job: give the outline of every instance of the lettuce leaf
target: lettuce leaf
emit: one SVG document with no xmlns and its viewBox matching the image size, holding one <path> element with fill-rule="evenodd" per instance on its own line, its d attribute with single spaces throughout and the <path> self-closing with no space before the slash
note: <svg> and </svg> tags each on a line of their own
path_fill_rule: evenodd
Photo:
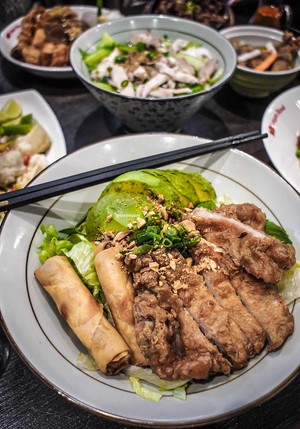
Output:
<svg viewBox="0 0 300 429">
<path fill-rule="evenodd" d="M 296 299 L 300 298 L 300 261 L 297 261 L 292 268 L 284 272 L 281 280 L 278 285 L 279 290 L 285 301 L 288 304 Z"/>
<path fill-rule="evenodd" d="M 268 219 L 266 219 L 265 224 L 265 232 L 270 235 L 273 236 L 281 241 L 286 244 L 292 244 L 292 242 L 284 228 L 276 224 Z"/>
<path fill-rule="evenodd" d="M 162 390 L 166 391 L 170 391 L 176 389 L 180 387 L 185 387 L 190 380 L 191 379 L 185 379 L 173 380 L 173 381 L 161 379 L 158 375 L 154 374 L 150 368 L 144 368 L 137 366 L 132 365 L 125 369 L 126 375 L 134 377 L 145 381 L 157 387 Z"/>
<path fill-rule="evenodd" d="M 43 242 L 41 244 L 38 249 L 39 253 L 39 258 L 42 264 L 49 258 L 56 255 L 65 255 L 69 260 L 83 282 L 91 291 L 95 298 L 105 304 L 106 301 L 103 294 L 97 275 L 94 264 L 94 257 L 95 245 L 91 242 L 82 234 L 74 232 L 65 238 L 60 237 L 59 233 L 54 226 L 50 224 L 49 226 L 41 225 L 41 230 L 44 236 Z"/>
<path fill-rule="evenodd" d="M 40 228 L 43 234 L 44 238 L 42 244 L 38 247 L 39 259 L 42 264 L 49 258 L 53 256 L 63 254 L 64 251 L 68 251 L 73 247 L 73 243 L 68 239 L 62 239 L 59 235 L 56 229 L 52 224 L 46 227 L 43 223 Z"/>
<path fill-rule="evenodd" d="M 76 360 L 76 363 L 79 368 L 90 371 L 96 371 L 99 369 L 96 363 L 94 358 L 90 355 L 85 353 L 79 353 Z"/>
<path fill-rule="evenodd" d="M 163 395 L 160 393 L 156 391 L 154 391 L 144 387 L 141 383 L 138 378 L 133 377 L 129 377 L 130 382 L 133 390 L 136 394 L 145 399 L 157 402 L 159 402 Z"/>
</svg>

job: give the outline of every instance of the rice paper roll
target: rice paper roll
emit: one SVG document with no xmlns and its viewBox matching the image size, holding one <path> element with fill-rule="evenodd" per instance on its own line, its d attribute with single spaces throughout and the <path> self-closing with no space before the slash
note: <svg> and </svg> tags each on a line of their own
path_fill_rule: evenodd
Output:
<svg viewBox="0 0 300 429">
<path fill-rule="evenodd" d="M 96 247 L 95 266 L 99 281 L 112 314 L 117 329 L 129 346 L 131 351 L 131 357 L 130 361 L 132 364 L 142 366 L 147 364 L 146 360 L 141 351 L 136 341 L 135 322 L 133 313 L 134 293 L 133 286 L 130 274 L 123 269 L 122 264 L 116 257 L 119 252 L 118 247 L 112 247 L 104 250 L 100 247 Z"/>
<path fill-rule="evenodd" d="M 55 256 L 48 259 L 42 266 L 35 270 L 35 276 L 54 301 L 60 313 L 66 320 L 68 324 L 74 333 L 94 358 L 101 372 L 107 375 L 115 375 L 129 364 L 130 351 L 128 346 L 121 336 L 110 322 L 105 318 L 102 305 L 98 302 L 95 299 L 79 277 L 68 260 L 66 256 Z"/>
</svg>

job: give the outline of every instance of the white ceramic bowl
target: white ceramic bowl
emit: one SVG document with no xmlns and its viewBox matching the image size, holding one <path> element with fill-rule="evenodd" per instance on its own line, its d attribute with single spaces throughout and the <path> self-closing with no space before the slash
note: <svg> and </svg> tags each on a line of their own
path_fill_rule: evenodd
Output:
<svg viewBox="0 0 300 429">
<path fill-rule="evenodd" d="M 120 119 L 125 127 L 131 131 L 138 132 L 169 131 L 176 131 L 181 128 L 186 121 L 229 80 L 235 70 L 236 62 L 236 54 L 230 43 L 215 30 L 201 24 L 188 20 L 160 15 L 146 15 L 142 16 L 134 16 L 125 18 L 94 27 L 84 33 L 73 43 L 70 54 L 71 65 L 79 78 L 94 96 L 113 114 Z M 196 41 L 201 41 L 219 61 L 219 66 L 225 70 L 220 80 L 213 85 L 207 90 L 189 95 L 165 98 L 161 99 L 130 97 L 109 91 L 100 88 L 91 81 L 88 70 L 82 59 L 80 50 L 92 52 L 95 46 L 103 36 L 104 32 L 108 32 L 114 39 L 120 42 L 126 42 L 133 32 L 145 32 L 149 29 L 154 36 L 163 36 L 167 34 L 171 39 L 181 38 L 185 40 Z"/>
<path fill-rule="evenodd" d="M 262 98 L 280 90 L 285 87 L 296 78 L 300 70 L 300 50 L 295 63 L 295 67 L 291 70 L 275 72 L 265 72 L 257 71 L 237 65 L 236 70 L 230 82 L 230 84 L 236 92 L 244 96 L 255 98 Z M 282 41 L 283 32 L 282 31 L 267 27 L 250 25 L 245 25 L 241 26 L 236 26 L 225 28 L 219 32 L 228 39 L 236 38 L 241 39 L 247 43 L 250 43 L 256 46 L 264 46 L 269 40 L 275 44 Z"/>
<path fill-rule="evenodd" d="M 271 102 L 264 113 L 262 121 L 262 132 L 268 132 L 268 138 L 264 140 L 265 148 L 272 162 L 281 175 L 300 193 L 300 160 L 295 156 L 297 136 L 300 134 L 300 86 L 297 86 L 282 93 Z"/>
</svg>

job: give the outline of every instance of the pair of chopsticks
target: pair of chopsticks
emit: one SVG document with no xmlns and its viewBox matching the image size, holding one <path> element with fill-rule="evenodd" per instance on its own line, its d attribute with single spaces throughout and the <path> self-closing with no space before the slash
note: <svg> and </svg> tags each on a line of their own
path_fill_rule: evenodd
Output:
<svg viewBox="0 0 300 429">
<path fill-rule="evenodd" d="M 257 131 L 244 133 L 197 145 L 160 154 L 158 154 L 124 162 L 114 165 L 100 168 L 55 180 L 37 185 L 25 187 L 24 189 L 13 191 L 0 195 L 0 212 L 9 210 L 23 206 L 56 196 L 81 189 L 111 180 L 126 172 L 135 170 L 160 167 L 169 164 L 197 156 L 226 149 L 256 140 L 266 138 L 267 134 L 262 134 Z"/>
</svg>

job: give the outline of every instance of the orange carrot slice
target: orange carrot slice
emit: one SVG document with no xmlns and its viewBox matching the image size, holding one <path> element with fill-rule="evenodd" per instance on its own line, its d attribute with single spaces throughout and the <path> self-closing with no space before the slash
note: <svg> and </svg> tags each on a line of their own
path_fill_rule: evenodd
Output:
<svg viewBox="0 0 300 429">
<path fill-rule="evenodd" d="M 272 53 L 259 64 L 255 67 L 255 70 L 260 71 L 265 71 L 274 63 L 278 56 L 278 54 L 276 53 Z"/>
</svg>

